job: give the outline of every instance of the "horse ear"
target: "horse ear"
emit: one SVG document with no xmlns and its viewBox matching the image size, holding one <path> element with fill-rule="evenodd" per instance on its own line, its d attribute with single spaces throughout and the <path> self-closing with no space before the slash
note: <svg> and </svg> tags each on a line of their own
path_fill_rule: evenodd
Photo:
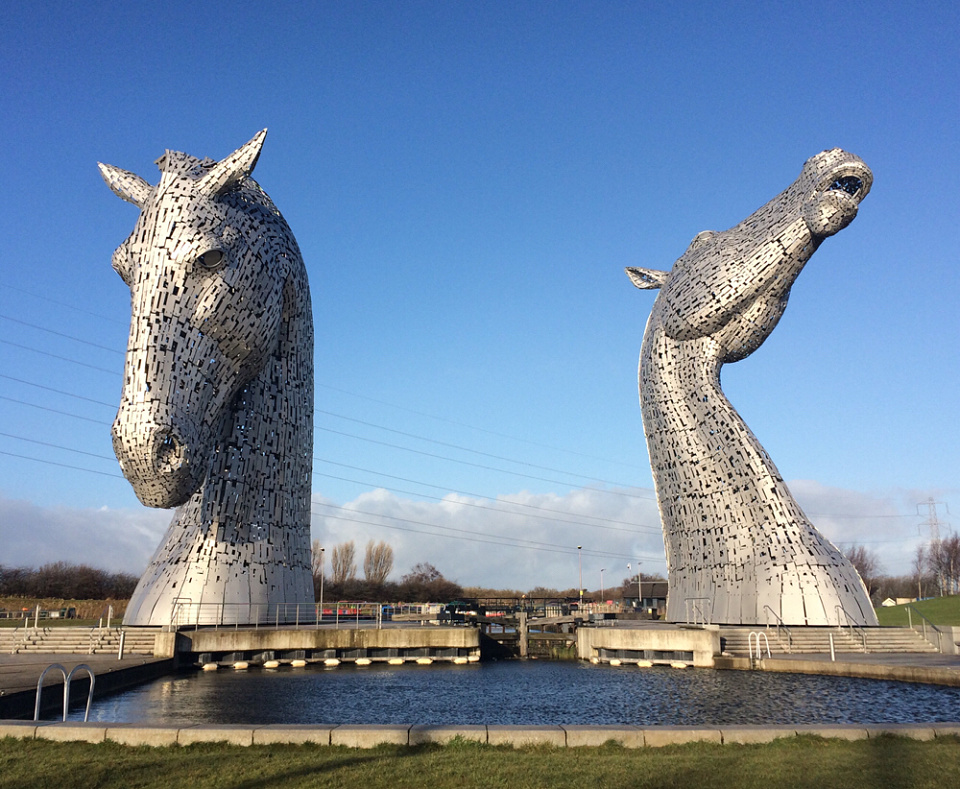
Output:
<svg viewBox="0 0 960 789">
<path fill-rule="evenodd" d="M 99 170 L 104 180 L 113 192 L 123 199 L 136 205 L 142 209 L 149 200 L 155 188 L 133 173 L 108 164 L 98 163 Z"/>
<path fill-rule="evenodd" d="M 267 131 L 265 128 L 255 135 L 251 140 L 218 163 L 200 179 L 197 186 L 199 190 L 206 192 L 215 196 L 223 194 L 237 187 L 243 179 L 251 175 L 257 163 Z"/>
<path fill-rule="evenodd" d="M 626 267 L 625 270 L 628 276 L 636 287 L 642 289 L 657 289 L 662 287 L 666 282 L 669 276 L 669 272 L 633 267 Z"/>
</svg>

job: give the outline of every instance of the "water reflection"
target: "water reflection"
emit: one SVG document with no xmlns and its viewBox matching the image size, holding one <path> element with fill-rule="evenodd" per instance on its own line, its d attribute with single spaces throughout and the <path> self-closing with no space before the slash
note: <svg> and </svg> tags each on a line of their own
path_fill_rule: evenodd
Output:
<svg viewBox="0 0 960 789">
<path fill-rule="evenodd" d="M 496 724 L 581 724 L 686 725 L 929 722 L 955 719 L 960 703 L 960 688 L 860 679 L 737 671 L 617 668 L 570 662 L 511 662 L 466 666 L 448 665 L 325 669 L 321 668 L 204 672 L 173 676 L 94 702 L 90 720 L 167 723 L 310 724 L 371 723 Z M 82 708 L 70 715 L 73 721 L 82 717 Z"/>
</svg>

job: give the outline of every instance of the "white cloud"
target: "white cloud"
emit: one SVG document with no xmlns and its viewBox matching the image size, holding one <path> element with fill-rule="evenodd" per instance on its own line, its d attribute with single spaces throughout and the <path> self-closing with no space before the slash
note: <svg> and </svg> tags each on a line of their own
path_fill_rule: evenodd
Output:
<svg viewBox="0 0 960 789">
<path fill-rule="evenodd" d="M 596 590 L 600 584 L 600 569 L 605 567 L 604 586 L 616 585 L 629 574 L 626 564 L 641 559 L 643 571 L 665 573 L 658 514 L 652 491 L 639 489 L 621 490 L 579 489 L 563 495 L 521 492 L 500 497 L 494 501 L 452 494 L 439 501 L 412 501 L 379 489 L 365 494 L 339 508 L 318 496 L 314 498 L 313 535 L 327 546 L 353 538 L 360 557 L 367 540 L 385 540 L 395 551 L 394 576 L 396 580 L 418 562 L 431 562 L 448 578 L 465 585 L 528 589 L 538 585 L 561 588 L 577 588 L 579 571 L 577 545 L 583 545 L 583 586 Z"/>
<path fill-rule="evenodd" d="M 172 516 L 170 511 L 143 508 L 135 509 L 45 507 L 26 501 L 0 497 L 0 564 L 7 566 L 39 566 L 48 562 L 61 561 L 88 565 L 113 572 L 141 573 L 158 545 Z"/>
<path fill-rule="evenodd" d="M 666 573 L 657 507 L 651 489 L 576 489 L 563 495 L 520 492 L 488 500 L 452 494 L 437 502 L 405 499 L 382 489 L 370 491 L 341 506 L 316 494 L 313 499 L 313 536 L 329 547 L 349 539 L 356 541 L 359 564 L 367 540 L 385 540 L 395 551 L 394 578 L 398 579 L 418 562 L 431 562 L 447 577 L 465 585 L 528 589 L 538 585 L 574 589 L 578 581 L 577 545 L 583 545 L 583 586 L 594 591 L 600 584 L 600 568 L 604 568 L 604 586 L 613 587 L 629 574 L 625 564 L 640 561 L 644 573 Z M 112 571 L 141 572 L 161 539 L 173 513 L 140 507 L 131 509 L 48 507 L 0 496 L 0 565 L 33 566 L 60 560 L 88 564 Z M 907 574 L 917 545 L 929 539 L 925 507 L 916 508 L 930 497 L 949 504 L 959 491 L 899 489 L 869 492 L 833 488 L 814 481 L 796 480 L 788 484 L 806 513 L 825 536 L 841 548 L 856 542 L 876 551 L 886 574 Z M 939 508 L 940 517 L 946 521 L 946 508 Z"/>
<path fill-rule="evenodd" d="M 809 518 L 825 536 L 841 549 L 854 543 L 862 545 L 876 553 L 880 559 L 882 572 L 891 575 L 906 575 L 912 573 L 911 564 L 918 545 L 930 539 L 929 527 L 924 526 L 928 513 L 925 506 L 917 507 L 931 498 L 940 503 L 939 514 L 944 521 L 945 509 L 942 505 L 957 497 L 958 490 L 928 490 L 894 489 L 883 491 L 864 492 L 830 487 L 811 480 L 796 480 L 788 483 L 789 487 Z"/>
</svg>

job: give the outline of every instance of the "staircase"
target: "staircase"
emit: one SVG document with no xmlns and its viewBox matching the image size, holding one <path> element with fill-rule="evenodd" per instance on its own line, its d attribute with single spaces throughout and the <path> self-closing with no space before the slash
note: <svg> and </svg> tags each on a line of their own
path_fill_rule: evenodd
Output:
<svg viewBox="0 0 960 789">
<path fill-rule="evenodd" d="M 722 627 L 720 629 L 722 652 L 745 657 L 749 655 L 749 633 L 756 632 L 767 634 L 771 655 L 786 654 L 830 654 L 830 638 L 832 634 L 835 653 L 939 653 L 938 647 L 912 628 L 864 628 L 851 634 L 851 630 L 832 627 L 816 627 L 794 626 L 789 628 L 790 637 L 789 642 L 784 629 L 769 628 L 761 626 L 749 627 Z M 766 643 L 761 636 L 761 649 L 766 655 Z M 866 639 L 865 649 L 860 637 L 861 631 Z"/>
<path fill-rule="evenodd" d="M 0 654 L 119 654 L 121 632 L 124 632 L 124 655 L 153 655 L 155 639 L 159 628 L 93 628 L 81 627 L 21 628 L 15 630 L 6 628 L 0 629 Z"/>
</svg>

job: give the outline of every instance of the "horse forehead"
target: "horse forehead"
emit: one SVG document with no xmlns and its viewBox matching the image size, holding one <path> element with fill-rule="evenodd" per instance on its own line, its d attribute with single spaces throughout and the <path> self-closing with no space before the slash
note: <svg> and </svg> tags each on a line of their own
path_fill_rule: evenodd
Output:
<svg viewBox="0 0 960 789">
<path fill-rule="evenodd" d="M 199 193 L 193 180 L 165 173 L 155 192 L 153 201 L 141 215 L 140 220 L 143 224 L 157 229 L 168 228 L 175 224 L 181 231 L 198 230 L 210 227 L 225 217 L 226 207 L 206 195 Z"/>
</svg>

